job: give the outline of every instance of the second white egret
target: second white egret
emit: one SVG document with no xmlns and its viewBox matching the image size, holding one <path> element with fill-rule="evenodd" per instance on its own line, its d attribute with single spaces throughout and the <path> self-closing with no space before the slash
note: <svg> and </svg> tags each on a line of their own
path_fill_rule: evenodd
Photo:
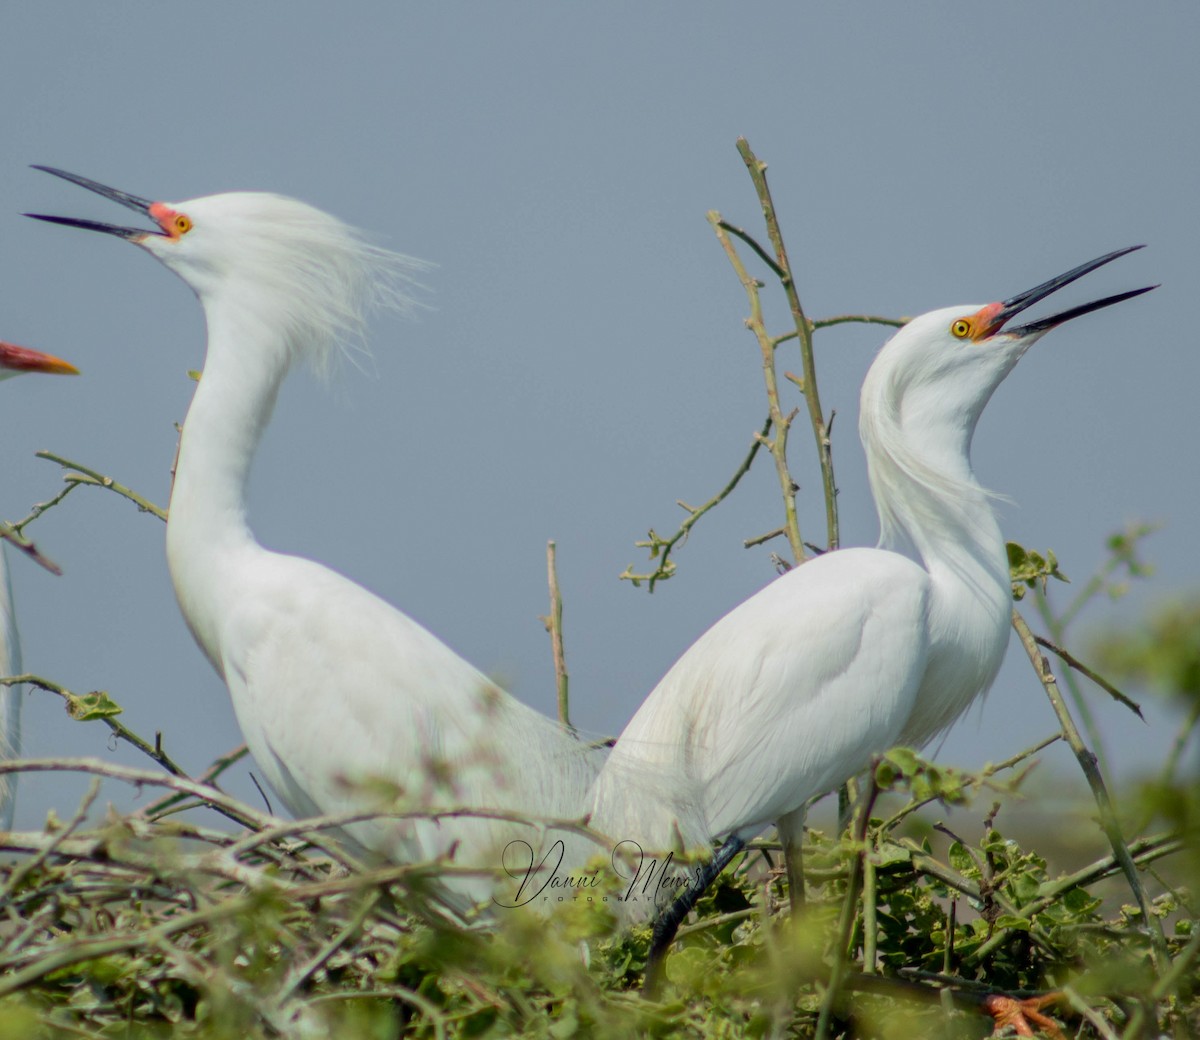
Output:
<svg viewBox="0 0 1200 1040">
<path fill-rule="evenodd" d="M 793 569 L 720 619 L 670 669 L 621 734 L 595 786 L 593 826 L 614 839 L 627 839 L 653 854 L 725 843 L 712 868 L 719 868 L 751 837 L 776 822 L 786 843 L 798 839 L 807 801 L 838 786 L 867 766 L 872 756 L 900 743 L 919 747 L 951 724 L 994 681 L 1008 642 L 1012 598 L 1006 549 L 990 499 L 973 472 L 969 454 L 976 424 L 989 398 L 1030 346 L 1056 325 L 1149 291 L 1144 288 L 1107 297 L 1007 330 L 1007 321 L 1065 285 L 1132 250 L 1123 249 L 1104 255 L 1005 301 L 938 309 L 910 321 L 883 347 L 867 374 L 861 394 L 860 431 L 881 526 L 879 547 L 832 551 Z M 660 919 L 659 949 L 686 908 L 686 900 Z"/>
</svg>

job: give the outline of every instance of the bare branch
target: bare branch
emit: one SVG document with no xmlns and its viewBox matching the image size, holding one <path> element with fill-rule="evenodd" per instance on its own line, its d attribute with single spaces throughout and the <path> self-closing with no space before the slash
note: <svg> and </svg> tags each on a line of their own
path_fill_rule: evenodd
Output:
<svg viewBox="0 0 1200 1040">
<path fill-rule="evenodd" d="M 0 540 L 7 541 L 37 564 L 56 576 L 61 576 L 62 572 L 61 567 L 40 552 L 34 543 L 23 535 L 20 530 L 20 525 L 12 525 L 0 520 Z"/>
<path fill-rule="evenodd" d="M 559 721 L 574 734 L 575 730 L 569 719 L 569 676 L 566 666 L 562 630 L 562 601 L 558 582 L 556 566 L 556 543 L 552 540 L 547 542 L 547 562 L 550 603 L 550 613 L 541 619 L 551 639 L 553 661 L 555 672 Z"/>
<path fill-rule="evenodd" d="M 133 502 L 140 511 L 151 513 L 165 522 L 168 512 L 124 485 L 94 470 L 50 452 L 46 451 L 37 451 L 36 456 L 56 463 L 67 470 L 62 479 L 73 485 L 87 485 L 105 488 Z M 43 507 L 38 514 L 61 500 L 60 496 Z"/>
<path fill-rule="evenodd" d="M 764 423 L 762 430 L 756 433 L 746 456 L 725 486 L 715 495 L 702 505 L 694 509 L 671 538 L 661 539 L 651 531 L 651 541 L 636 543 L 640 547 L 651 548 L 652 558 L 658 558 L 658 566 L 654 572 L 646 574 L 632 572 L 632 564 L 618 577 L 623 580 L 631 580 L 637 587 L 643 580 L 648 583 L 649 591 L 653 592 L 655 584 L 670 577 L 674 571 L 674 564 L 669 555 L 675 547 L 686 539 L 695 523 L 706 513 L 726 498 L 749 470 L 758 451 L 765 442 L 773 421 L 769 416 Z"/>
</svg>

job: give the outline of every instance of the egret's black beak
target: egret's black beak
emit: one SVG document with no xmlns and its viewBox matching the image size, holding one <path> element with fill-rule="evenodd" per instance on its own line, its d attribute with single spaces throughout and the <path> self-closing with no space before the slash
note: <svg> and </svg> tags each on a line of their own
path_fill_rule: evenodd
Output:
<svg viewBox="0 0 1200 1040">
<path fill-rule="evenodd" d="M 69 181 L 147 216 L 153 202 L 98 183 L 89 179 L 53 167 L 34 165 L 33 169 L 40 170 Z M 40 214 L 26 213 L 28 217 L 62 225 L 97 231 L 132 240 L 148 235 L 164 235 L 159 229 L 130 228 L 97 221 Z"/>
<path fill-rule="evenodd" d="M 988 317 L 986 334 L 991 335 L 999 332 L 1006 321 L 1063 287 L 1111 261 L 1143 247 L 1139 245 L 1116 250 L 1090 261 L 1000 303 Z M 1058 314 L 1005 330 L 1008 335 L 1023 336 L 1045 331 L 1074 318 L 1148 292 L 1158 286 L 1148 286 L 1079 305 Z"/>
</svg>

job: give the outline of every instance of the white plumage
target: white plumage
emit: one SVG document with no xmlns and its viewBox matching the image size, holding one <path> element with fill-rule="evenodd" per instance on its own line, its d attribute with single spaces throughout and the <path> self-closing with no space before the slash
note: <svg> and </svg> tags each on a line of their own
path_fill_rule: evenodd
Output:
<svg viewBox="0 0 1200 1040">
<path fill-rule="evenodd" d="M 593 826 L 614 840 L 633 839 L 649 852 L 749 837 L 776 820 L 794 829 L 808 799 L 840 784 L 897 741 L 919 745 L 951 723 L 995 678 L 1007 641 L 1010 594 L 1004 545 L 990 502 L 970 468 L 970 442 L 985 402 L 1031 344 L 1055 325 L 1147 290 L 1119 294 L 1005 332 L 1005 321 L 1057 289 L 1130 250 L 1109 254 L 1001 303 L 936 310 L 911 322 L 885 345 L 864 383 L 860 426 L 882 530 L 879 548 L 831 552 L 783 576 L 714 625 L 670 670 L 629 724 L 601 771 L 602 756 L 497 688 L 415 622 L 353 583 L 314 562 L 266 551 L 252 538 L 245 516 L 245 487 L 252 458 L 286 370 L 300 358 L 323 364 L 336 343 L 358 330 L 371 303 L 407 304 L 402 284 L 413 263 L 371 247 L 337 220 L 293 200 L 242 192 L 174 204 L 152 203 L 61 171 L 50 171 L 152 217 L 157 232 L 60 217 L 41 218 L 130 238 L 172 269 L 197 292 L 208 321 L 208 358 L 182 436 L 167 538 L 171 573 L 186 623 L 228 686 L 243 734 L 265 776 L 293 813 L 329 812 L 363 805 L 362 781 L 385 780 L 426 806 L 468 805 L 544 817 L 579 817 L 591 805 Z M 514 836 L 537 839 L 531 827 L 459 817 L 410 823 L 388 820 L 349 828 L 360 844 L 402 861 L 442 856 L 469 865 L 496 868 L 501 847 Z M 460 891 L 479 899 L 487 886 L 465 884 Z M 584 851 L 576 844 L 566 861 L 577 866 Z"/>
<path fill-rule="evenodd" d="M 250 466 L 285 373 L 298 360 L 324 367 L 332 351 L 362 330 L 363 315 L 375 304 L 409 307 L 408 278 L 419 263 L 369 245 L 339 220 L 296 200 L 256 193 L 230 193 L 169 204 L 147 202 L 69 174 L 51 171 L 152 217 L 160 230 L 152 231 L 60 218 L 46 218 L 130 238 L 180 276 L 197 293 L 208 323 L 208 347 L 204 369 L 183 429 L 167 528 L 167 559 L 181 610 L 196 640 L 227 684 L 240 727 L 259 768 L 291 813 L 303 816 L 388 804 L 401 791 L 406 807 L 506 810 L 536 819 L 581 818 L 602 754 L 508 695 L 413 620 L 358 585 L 316 562 L 266 550 L 257 543 L 247 523 L 245 493 Z M 508 821 L 449 815 L 440 819 L 387 819 L 351 825 L 347 832 L 359 845 L 403 862 L 439 858 L 469 867 L 497 870 L 506 844 L 515 839 L 542 844 L 537 828 Z M 460 878 L 449 890 L 474 901 L 490 894 L 490 878 Z"/>
<path fill-rule="evenodd" d="M 930 653 L 924 623 L 929 607 L 929 578 L 919 566 L 900 556 L 862 548 L 825 555 L 787 573 L 719 620 L 672 667 L 621 734 L 596 785 L 593 824 L 614 839 L 637 841 L 646 852 L 696 848 L 728 835 L 750 837 L 816 793 L 835 787 L 874 751 L 895 741 L 896 719 L 910 712 Z"/>
<path fill-rule="evenodd" d="M 785 821 L 794 836 L 807 801 L 838 786 L 864 768 L 872 756 L 900 743 L 919 746 L 952 723 L 993 682 L 1008 642 L 1011 596 L 1005 545 L 988 496 L 970 466 L 970 445 L 977 421 L 992 393 L 1030 346 L 1056 324 L 1147 290 L 1120 294 L 1003 332 L 1004 322 L 1050 293 L 1128 251 L 1121 249 L 1003 302 L 935 310 L 908 323 L 881 349 L 862 388 L 860 429 L 881 526 L 879 548 L 831 551 L 790 571 L 719 620 L 672 667 L 625 728 L 596 782 L 593 825 L 614 839 L 633 839 L 648 852 L 707 847 L 715 840 L 747 839 L 775 821 Z"/>
</svg>

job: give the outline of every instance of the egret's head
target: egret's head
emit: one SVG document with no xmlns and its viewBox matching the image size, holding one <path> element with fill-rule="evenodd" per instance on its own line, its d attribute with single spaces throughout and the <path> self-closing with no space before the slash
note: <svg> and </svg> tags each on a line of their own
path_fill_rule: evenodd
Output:
<svg viewBox="0 0 1200 1040">
<path fill-rule="evenodd" d="M 863 388 L 863 410 L 891 408 L 908 428 L 926 423 L 931 427 L 961 426 L 969 436 L 986 402 L 1027 349 L 1049 330 L 1072 319 L 1147 292 L 1151 286 L 1092 301 L 1045 318 L 1006 328 L 1006 322 L 1062 287 L 1141 246 L 1135 246 L 1111 252 L 1008 299 L 983 305 L 969 305 L 939 309 L 922 315 L 905 324 L 882 349 Z"/>
<path fill-rule="evenodd" d="M 965 531 L 972 524 L 970 508 L 982 494 L 970 471 L 969 452 L 976 424 L 989 398 L 1027 349 L 1050 329 L 1071 319 L 1146 292 L 1150 286 L 1083 304 L 1052 316 L 1005 329 L 1006 322 L 1055 291 L 1138 246 L 1109 253 L 1009 299 L 989 304 L 944 308 L 921 315 L 905 325 L 881 350 L 862 387 L 859 431 L 867 453 L 869 476 L 881 519 L 882 545 L 901 545 L 914 513 L 928 523 L 944 523 L 947 516 L 962 516 Z M 909 512 L 902 516 L 895 503 L 904 501 Z"/>
<path fill-rule="evenodd" d="M 5 342 L 0 341 L 0 381 L 23 373 L 32 372 L 39 372 L 51 374 L 78 374 L 78 370 L 71 364 L 51 355 Z"/>
<path fill-rule="evenodd" d="M 321 367 L 335 343 L 360 336 L 365 313 L 377 304 L 408 312 L 414 307 L 412 274 L 424 264 L 369 244 L 356 229 L 301 201 L 268 193 L 235 192 L 206 196 L 176 203 L 153 202 L 51 167 L 35 167 L 94 191 L 148 217 L 153 228 L 126 227 L 91 220 L 32 214 L 37 219 L 98 231 L 129 240 L 147 251 L 180 276 L 210 310 L 225 304 L 235 304 L 244 320 L 254 319 L 284 334 L 291 351 Z"/>
</svg>

